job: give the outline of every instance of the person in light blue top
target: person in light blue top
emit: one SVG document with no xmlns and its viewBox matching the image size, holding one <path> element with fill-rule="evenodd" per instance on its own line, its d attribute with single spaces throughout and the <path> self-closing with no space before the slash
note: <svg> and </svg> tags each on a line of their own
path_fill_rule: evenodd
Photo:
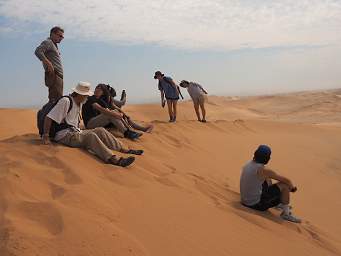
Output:
<svg viewBox="0 0 341 256">
<path fill-rule="evenodd" d="M 173 80 L 171 77 L 165 76 L 164 75 L 161 71 L 156 71 L 154 76 L 155 77 L 153 78 L 158 80 L 158 89 L 160 90 L 161 94 L 161 104 L 164 108 L 166 101 L 167 103 L 169 115 L 169 122 L 174 122 L 176 121 L 177 109 L 177 102 L 179 99 L 179 95 L 182 97 L 180 90 L 178 86 Z"/>
</svg>

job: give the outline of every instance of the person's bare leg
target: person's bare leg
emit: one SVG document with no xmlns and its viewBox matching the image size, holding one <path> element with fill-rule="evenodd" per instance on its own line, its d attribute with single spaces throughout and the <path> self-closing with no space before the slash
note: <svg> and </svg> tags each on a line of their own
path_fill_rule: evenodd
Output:
<svg viewBox="0 0 341 256">
<path fill-rule="evenodd" d="M 197 116 L 197 120 L 200 121 L 201 121 L 200 113 L 199 110 L 199 106 L 198 102 L 193 102 L 195 111 Z"/>
<path fill-rule="evenodd" d="M 281 191 L 281 203 L 282 203 L 281 207 L 283 210 L 281 214 L 281 218 L 285 220 L 297 223 L 301 223 L 301 219 L 294 216 L 291 212 L 291 207 L 289 206 L 290 200 L 290 189 L 288 185 L 284 183 L 280 182 L 276 184 L 280 189 Z"/>
<path fill-rule="evenodd" d="M 281 203 L 285 205 L 288 205 L 290 202 L 290 190 L 288 185 L 284 183 L 280 182 L 276 184 L 280 189 L 281 191 Z"/>
<path fill-rule="evenodd" d="M 149 133 L 152 131 L 153 127 L 152 123 L 145 126 L 137 123 L 130 118 L 127 119 L 127 120 L 129 124 L 133 129 L 138 130 Z"/>
<path fill-rule="evenodd" d="M 170 121 L 172 121 L 174 116 L 173 114 L 172 105 L 172 101 L 171 100 L 167 100 L 167 104 L 168 110 Z"/>
<path fill-rule="evenodd" d="M 173 121 L 175 121 L 177 116 L 177 100 L 173 100 L 172 103 L 173 101 Z"/>
<path fill-rule="evenodd" d="M 204 102 L 204 100 L 202 100 L 199 102 L 202 113 L 203 119 L 202 117 L 202 122 L 206 122 L 206 112 Z"/>
</svg>

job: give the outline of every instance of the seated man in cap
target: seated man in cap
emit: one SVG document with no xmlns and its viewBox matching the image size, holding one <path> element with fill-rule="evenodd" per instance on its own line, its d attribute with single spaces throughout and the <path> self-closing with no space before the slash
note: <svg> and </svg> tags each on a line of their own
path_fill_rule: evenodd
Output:
<svg viewBox="0 0 341 256">
<path fill-rule="evenodd" d="M 135 158 L 131 156 L 126 158 L 117 158 L 112 152 L 112 150 L 118 151 L 124 153 L 140 155 L 144 152 L 141 150 L 131 150 L 127 149 L 109 132 L 103 128 L 97 128 L 89 130 L 80 130 L 79 128 L 80 112 L 82 104 L 85 102 L 88 96 L 93 95 L 90 91 L 90 84 L 85 82 L 79 82 L 70 97 L 62 97 L 46 116 L 44 123 L 44 133 L 42 136 L 43 144 L 50 144 L 51 129 L 52 131 L 51 125 L 57 123 L 53 139 L 57 142 L 72 147 L 84 148 L 93 152 L 105 162 L 115 165 L 126 167 L 134 162 Z M 72 105 L 71 109 L 68 108 Z"/>
<path fill-rule="evenodd" d="M 265 211 L 270 208 L 277 207 L 278 209 L 282 209 L 281 218 L 288 221 L 299 223 L 302 221 L 298 218 L 291 214 L 291 207 L 289 206 L 290 198 L 290 192 L 296 192 L 297 188 L 293 184 L 290 179 L 287 178 L 278 174 L 272 170 L 265 168 L 265 165 L 269 162 L 271 154 L 271 148 L 265 145 L 260 145 L 256 151 L 255 151 L 253 160 L 248 162 L 243 168 L 240 180 L 241 203 L 245 206 L 260 211 Z M 280 181 L 272 185 L 271 179 Z"/>
</svg>

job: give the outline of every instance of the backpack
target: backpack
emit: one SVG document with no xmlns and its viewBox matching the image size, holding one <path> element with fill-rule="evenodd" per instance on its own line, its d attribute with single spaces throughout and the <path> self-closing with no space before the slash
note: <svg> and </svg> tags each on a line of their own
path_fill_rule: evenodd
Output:
<svg viewBox="0 0 341 256">
<path fill-rule="evenodd" d="M 163 77 L 163 80 L 172 86 L 173 86 L 173 85 L 170 80 L 166 77 Z M 180 90 L 180 88 L 181 87 L 177 86 L 177 91 L 178 89 L 179 95 L 180 95 L 183 100 L 184 98 Z"/>
<path fill-rule="evenodd" d="M 65 97 L 66 97 L 70 100 L 70 104 L 67 114 L 71 111 L 73 104 L 73 102 L 70 96 L 63 96 L 60 98 L 55 102 L 49 102 L 44 105 L 37 113 L 37 127 L 41 138 L 44 133 L 44 126 L 45 118 L 47 115 L 59 101 L 61 99 Z M 60 124 L 52 120 L 49 135 L 50 138 L 54 138 L 56 133 L 61 130 L 71 127 L 72 126 L 68 124 L 64 121 Z"/>
</svg>

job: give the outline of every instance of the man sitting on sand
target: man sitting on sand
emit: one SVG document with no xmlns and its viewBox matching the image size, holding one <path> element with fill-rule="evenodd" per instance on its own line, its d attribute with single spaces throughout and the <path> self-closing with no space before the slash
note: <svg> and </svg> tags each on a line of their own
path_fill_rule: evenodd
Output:
<svg viewBox="0 0 341 256">
<path fill-rule="evenodd" d="M 49 144 L 51 139 L 49 139 L 52 122 L 56 122 L 58 124 L 56 127 L 56 133 L 54 139 L 57 142 L 71 147 L 84 148 L 93 152 L 106 163 L 126 167 L 134 162 L 135 158 L 131 156 L 126 158 L 119 158 L 111 152 L 113 150 L 118 151 L 123 153 L 141 155 L 144 150 L 131 150 L 127 149 L 109 132 L 103 128 L 99 128 L 88 130 L 80 130 L 79 125 L 81 106 L 91 94 L 90 89 L 90 84 L 85 82 L 79 82 L 73 92 L 70 96 L 72 103 L 68 97 L 62 97 L 46 116 L 44 123 L 44 133 L 42 136 L 43 144 Z M 69 111 L 70 104 L 73 105 Z"/>
<path fill-rule="evenodd" d="M 199 84 L 194 82 L 189 82 L 185 80 L 183 80 L 179 85 L 184 88 L 187 88 L 187 90 L 193 102 L 198 121 L 201 122 L 206 122 L 206 118 L 205 101 L 205 95 L 207 95 L 207 91 Z M 202 113 L 202 120 L 200 116 L 199 106 L 200 106 Z"/>
<path fill-rule="evenodd" d="M 299 223 L 302 221 L 293 215 L 292 214 L 289 204 L 290 200 L 290 192 L 296 192 L 297 189 L 289 179 L 276 173 L 272 170 L 265 168 L 265 165 L 269 162 L 271 154 L 271 148 L 265 145 L 260 145 L 256 151 L 255 151 L 253 160 L 249 161 L 243 168 L 240 180 L 240 185 L 241 203 L 245 206 L 260 211 L 265 211 L 270 208 L 276 207 L 282 209 L 281 218 L 288 221 Z M 280 181 L 272 185 L 271 179 Z"/>
<path fill-rule="evenodd" d="M 98 84 L 95 89 L 94 95 L 89 97 L 87 101 L 84 105 L 82 109 L 83 120 L 86 128 L 91 129 L 98 127 L 107 127 L 108 125 L 112 125 L 116 127 L 125 137 L 133 140 L 136 139 L 142 135 L 142 133 L 138 133 L 130 129 L 130 127 L 145 132 L 151 132 L 153 125 L 143 126 L 135 122 L 129 117 L 118 107 L 112 102 L 111 96 L 105 84 Z"/>
</svg>

